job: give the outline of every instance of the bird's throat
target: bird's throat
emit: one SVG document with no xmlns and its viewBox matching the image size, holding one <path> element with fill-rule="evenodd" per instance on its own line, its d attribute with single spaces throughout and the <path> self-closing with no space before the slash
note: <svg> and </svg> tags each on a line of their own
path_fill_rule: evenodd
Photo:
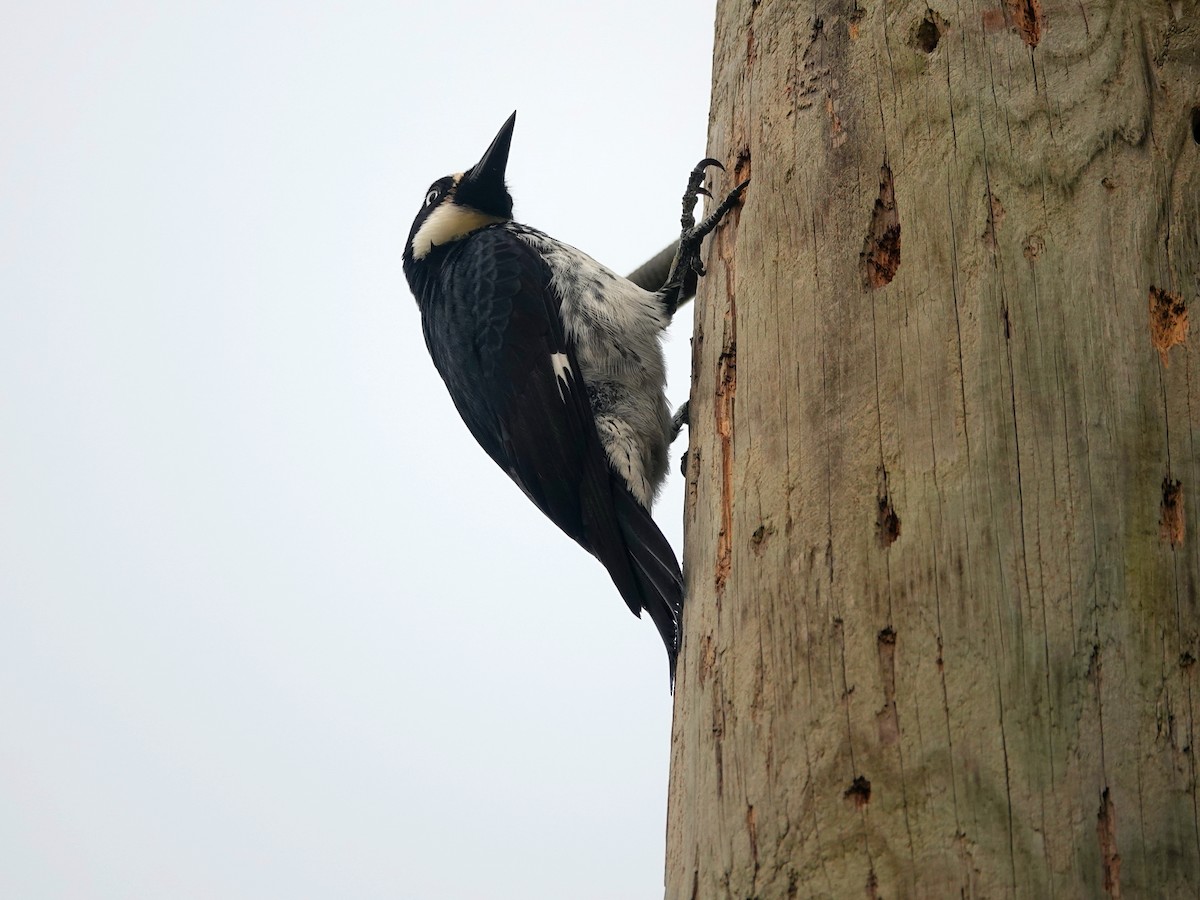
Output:
<svg viewBox="0 0 1200 900">
<path fill-rule="evenodd" d="M 413 260 L 420 260 L 429 254 L 434 247 L 441 246 L 462 238 L 483 227 L 505 221 L 502 217 L 494 216 L 466 206 L 460 206 L 451 202 L 444 204 L 433 211 L 417 231 L 412 240 L 411 249 Z"/>
</svg>

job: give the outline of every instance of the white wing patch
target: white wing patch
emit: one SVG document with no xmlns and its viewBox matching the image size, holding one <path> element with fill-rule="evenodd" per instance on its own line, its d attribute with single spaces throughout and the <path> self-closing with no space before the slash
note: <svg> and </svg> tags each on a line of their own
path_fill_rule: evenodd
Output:
<svg viewBox="0 0 1200 900">
<path fill-rule="evenodd" d="M 561 401 L 566 402 L 564 387 L 570 391 L 570 380 L 573 374 L 567 355 L 561 352 L 551 353 L 551 363 L 556 379 L 556 383 Z"/>
</svg>

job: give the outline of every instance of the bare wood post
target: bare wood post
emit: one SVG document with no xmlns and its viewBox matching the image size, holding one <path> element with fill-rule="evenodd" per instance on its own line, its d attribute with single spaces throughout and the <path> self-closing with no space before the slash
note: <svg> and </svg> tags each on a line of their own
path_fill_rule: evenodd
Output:
<svg viewBox="0 0 1200 900">
<path fill-rule="evenodd" d="M 668 898 L 1191 896 L 1200 895 L 1200 836 L 1195 763 L 1200 697 L 1200 518 L 1200 356 L 1192 358 L 1185 321 L 1200 291 L 1200 14 L 1196 1 L 997 0 L 993 3 L 722 0 L 718 5 L 709 152 L 730 164 L 729 183 L 753 174 L 745 205 L 714 236 L 696 310 L 685 561 L 689 596 L 676 697 L 668 836 Z"/>
</svg>

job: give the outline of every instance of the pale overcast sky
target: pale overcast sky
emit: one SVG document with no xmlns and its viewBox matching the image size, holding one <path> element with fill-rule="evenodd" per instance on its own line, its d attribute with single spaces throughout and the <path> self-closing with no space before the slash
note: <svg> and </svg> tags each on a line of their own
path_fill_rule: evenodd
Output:
<svg viewBox="0 0 1200 900">
<path fill-rule="evenodd" d="M 546 521 L 469 438 L 424 350 L 418 315 L 401 270 L 402 244 L 429 182 L 474 163 L 512 109 L 520 110 L 508 173 L 518 217 L 627 272 L 672 239 L 687 170 L 706 153 L 713 2 L 209 2 L 73 4 L 5 3 L 0 15 L 0 895 L 4 898 L 483 898 L 632 900 L 661 897 L 671 707 L 664 650 L 652 623 L 632 618 L 603 569 Z M 672 403 L 686 398 L 690 306 L 671 334 Z M 678 550 L 683 492 L 676 464 L 655 515 Z"/>
</svg>

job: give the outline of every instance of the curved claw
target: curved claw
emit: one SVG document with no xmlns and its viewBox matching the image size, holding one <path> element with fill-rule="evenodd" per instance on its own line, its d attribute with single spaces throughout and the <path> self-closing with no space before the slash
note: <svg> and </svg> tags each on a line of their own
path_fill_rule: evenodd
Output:
<svg viewBox="0 0 1200 900">
<path fill-rule="evenodd" d="M 712 200 L 713 196 L 712 194 L 705 186 L 699 186 L 696 190 L 697 194 L 702 195 L 708 197 Z"/>
<path fill-rule="evenodd" d="M 695 168 L 698 170 L 711 166 L 715 166 L 723 171 L 726 170 L 724 166 L 719 160 L 712 158 L 705 158 L 699 162 Z"/>
</svg>

